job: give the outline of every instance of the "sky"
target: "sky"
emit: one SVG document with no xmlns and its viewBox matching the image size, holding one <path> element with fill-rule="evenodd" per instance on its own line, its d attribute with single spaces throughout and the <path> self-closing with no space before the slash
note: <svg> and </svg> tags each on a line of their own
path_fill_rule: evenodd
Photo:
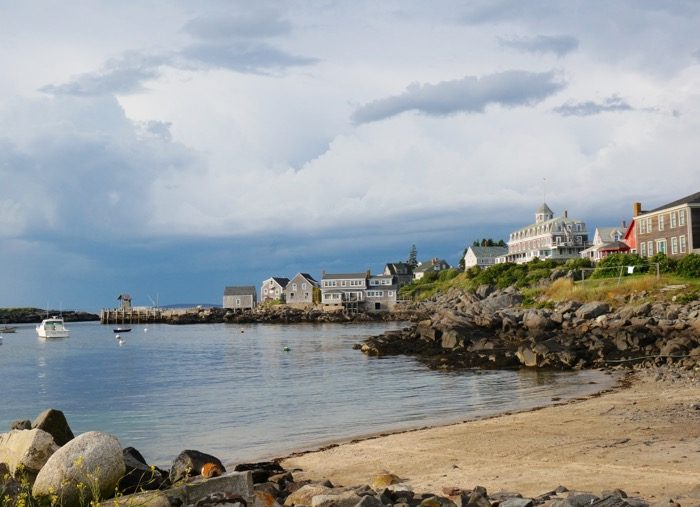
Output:
<svg viewBox="0 0 700 507">
<path fill-rule="evenodd" d="M 62 2 L 0 0 L 0 307 L 28 306 L 91 310 L 117 306 L 119 293 L 131 293 L 135 305 L 221 302 L 225 285 L 259 285 L 268 276 L 292 277 L 297 273 L 381 271 L 385 263 L 406 260 L 414 243 L 420 260 L 439 256 L 456 266 L 465 247 L 482 238 L 507 239 L 508 232 L 529 224 L 544 199 L 554 212 L 585 220 L 590 231 L 630 220 L 633 201 L 648 210 L 700 190 L 700 1 L 608 0 L 330 1 L 140 0 L 136 2 L 69 0 Z"/>
</svg>

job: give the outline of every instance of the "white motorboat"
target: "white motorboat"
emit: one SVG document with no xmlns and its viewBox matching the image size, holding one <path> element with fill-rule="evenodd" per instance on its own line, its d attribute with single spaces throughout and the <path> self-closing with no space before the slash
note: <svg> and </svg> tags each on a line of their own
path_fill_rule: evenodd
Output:
<svg viewBox="0 0 700 507">
<path fill-rule="evenodd" d="M 40 325 L 35 328 L 39 337 L 46 338 L 65 338 L 69 336 L 69 330 L 65 327 L 63 318 L 55 316 L 43 320 Z"/>
</svg>

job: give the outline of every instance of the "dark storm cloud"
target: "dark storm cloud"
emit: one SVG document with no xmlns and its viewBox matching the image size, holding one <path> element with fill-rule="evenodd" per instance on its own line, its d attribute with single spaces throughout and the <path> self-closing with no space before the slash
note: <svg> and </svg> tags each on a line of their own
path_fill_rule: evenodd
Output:
<svg viewBox="0 0 700 507">
<path fill-rule="evenodd" d="M 402 94 L 373 101 L 358 108 L 353 115 L 353 121 L 358 124 L 376 121 L 391 117 L 407 111 L 416 111 L 433 116 L 442 116 L 460 112 L 473 113 L 483 112 L 488 105 L 495 104 L 510 107 L 534 104 L 561 90 L 566 85 L 556 79 L 553 72 L 533 73 L 525 71 L 512 70 L 480 77 L 468 76 L 462 79 L 431 84 L 411 84 Z"/>
<path fill-rule="evenodd" d="M 601 102 L 587 101 L 575 103 L 576 102 L 568 102 L 555 108 L 554 111 L 564 116 L 588 116 L 595 115 L 606 112 L 614 112 L 631 111 L 635 109 L 621 97 L 615 95 L 607 98 Z"/>
<path fill-rule="evenodd" d="M 502 38 L 498 40 L 502 46 L 525 52 L 543 54 L 548 53 L 552 53 L 559 57 L 562 57 L 578 48 L 578 40 L 572 36 L 560 35 L 556 36 L 542 35 L 532 37 Z"/>
</svg>

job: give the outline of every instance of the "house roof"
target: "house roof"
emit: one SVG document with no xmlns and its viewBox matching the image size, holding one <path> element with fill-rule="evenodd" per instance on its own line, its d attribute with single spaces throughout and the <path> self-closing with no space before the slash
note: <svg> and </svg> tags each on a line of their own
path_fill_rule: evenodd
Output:
<svg viewBox="0 0 700 507">
<path fill-rule="evenodd" d="M 603 242 L 610 241 L 614 241 L 614 237 L 616 233 L 617 233 L 623 237 L 626 231 L 626 228 L 620 227 L 597 227 L 596 230 L 598 234 L 603 241 Z"/>
<path fill-rule="evenodd" d="M 314 285 L 317 286 L 319 285 L 318 281 L 313 278 L 310 274 L 306 273 L 298 273 L 295 277 L 296 279 L 296 276 L 300 276 L 304 278 L 309 282 Z"/>
<path fill-rule="evenodd" d="M 553 211 L 549 208 L 547 204 L 543 202 L 541 206 L 537 209 L 536 214 L 546 214 L 553 215 Z"/>
<path fill-rule="evenodd" d="M 285 277 L 272 277 L 269 279 L 271 279 L 281 286 L 283 289 L 289 283 L 289 279 Z"/>
<path fill-rule="evenodd" d="M 324 273 L 322 279 L 326 280 L 335 279 L 335 280 L 342 279 L 365 279 L 369 276 L 367 272 L 363 272 L 359 273 L 341 274 L 336 274 Z"/>
<path fill-rule="evenodd" d="M 409 274 L 412 272 L 411 265 L 405 262 L 398 262 L 394 263 L 387 263 L 386 266 L 389 272 L 393 275 L 405 274 Z"/>
<path fill-rule="evenodd" d="M 469 249 L 473 252 L 476 257 L 495 257 L 506 254 L 509 248 L 498 246 L 470 246 Z"/>
<path fill-rule="evenodd" d="M 654 209 L 645 213 L 650 213 L 660 211 L 664 209 L 669 208 L 675 207 L 684 204 L 700 204 L 700 191 L 695 193 L 687 196 Z"/>
<path fill-rule="evenodd" d="M 431 260 L 424 261 L 414 268 L 414 273 L 419 273 L 427 271 L 433 269 L 437 266 L 445 269 L 449 268 L 449 263 L 443 259 L 429 259 Z"/>
<path fill-rule="evenodd" d="M 231 286 L 225 287 L 224 296 L 248 295 L 256 295 L 256 288 L 253 286 Z"/>
<path fill-rule="evenodd" d="M 514 234 L 525 231 L 531 228 L 543 227 L 547 226 L 551 224 L 553 225 L 557 223 L 580 223 L 585 225 L 584 221 L 578 219 L 565 216 L 560 216 L 538 223 L 532 223 L 528 225 L 515 230 L 512 234 Z M 585 232 L 584 230 L 579 232 Z"/>
</svg>

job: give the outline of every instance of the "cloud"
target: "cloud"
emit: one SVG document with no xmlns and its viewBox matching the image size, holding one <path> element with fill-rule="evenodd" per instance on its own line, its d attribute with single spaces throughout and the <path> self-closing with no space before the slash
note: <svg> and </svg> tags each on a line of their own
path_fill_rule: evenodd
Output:
<svg viewBox="0 0 700 507">
<path fill-rule="evenodd" d="M 40 91 L 54 95 L 91 96 L 118 94 L 128 94 L 143 91 L 144 82 L 158 78 L 160 74 L 160 67 L 168 63 L 169 58 L 165 55 L 147 55 L 134 51 L 124 52 L 120 57 L 109 59 L 102 68 L 96 72 L 80 74 L 64 84 L 43 86 Z"/>
<path fill-rule="evenodd" d="M 316 63 L 316 59 L 291 54 L 263 42 L 244 42 L 204 43 L 194 44 L 182 50 L 179 54 L 188 64 L 206 68 L 221 68 L 244 73 L 265 74 L 273 70 L 282 70 L 289 67 L 310 65 Z"/>
<path fill-rule="evenodd" d="M 587 101 L 575 103 L 571 101 L 552 109 L 563 116 L 588 116 L 595 115 L 606 112 L 619 112 L 636 110 L 629 103 L 617 95 L 614 95 L 605 99 L 599 103 L 592 101 Z"/>
<path fill-rule="evenodd" d="M 400 95 L 376 100 L 360 107 L 353 113 L 353 121 L 358 124 L 382 120 L 404 112 L 414 110 L 430 116 L 443 116 L 461 112 L 472 113 L 482 113 L 489 104 L 496 104 L 511 107 L 534 104 L 561 90 L 566 85 L 556 79 L 554 72 L 536 73 L 514 70 L 479 77 L 467 76 L 460 80 L 446 81 L 435 84 L 412 84 Z"/>
<path fill-rule="evenodd" d="M 38 100 L 17 100 L 13 107 L 0 114 L 0 164 L 0 226 L 0 236 L 43 240 L 58 236 L 89 238 L 93 240 L 140 235 L 153 212 L 151 194 L 155 179 L 173 177 L 183 169 L 196 170 L 196 159 L 192 152 L 171 141 L 167 125 L 159 122 L 142 124 L 129 120 L 114 97 L 57 97 Z"/>
<path fill-rule="evenodd" d="M 226 16 L 202 16 L 192 19 L 184 25 L 183 31 L 200 40 L 221 40 L 261 38 L 275 37 L 289 34 L 292 28 L 291 23 L 274 12 L 261 10 L 247 12 Z"/>
<path fill-rule="evenodd" d="M 578 41 L 575 37 L 563 35 L 552 36 L 544 35 L 539 35 L 532 37 L 500 38 L 499 41 L 502 46 L 525 52 L 541 54 L 548 53 L 552 53 L 559 57 L 562 57 L 578 48 Z"/>
</svg>

